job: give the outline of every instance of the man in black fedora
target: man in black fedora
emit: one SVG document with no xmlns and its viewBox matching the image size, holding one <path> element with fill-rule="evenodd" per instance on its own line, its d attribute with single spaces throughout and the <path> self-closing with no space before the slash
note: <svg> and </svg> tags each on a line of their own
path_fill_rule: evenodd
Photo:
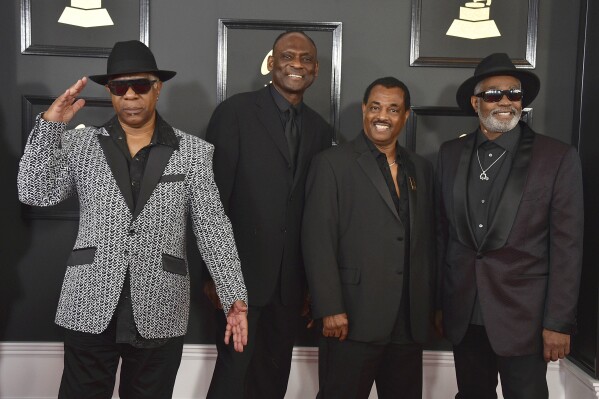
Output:
<svg viewBox="0 0 599 399">
<path fill-rule="evenodd" d="M 583 223 L 582 184 L 579 156 L 573 147 L 535 132 L 520 119 L 522 109 L 530 104 L 539 92 L 540 81 L 532 72 L 515 68 L 507 54 L 492 54 L 481 61 L 470 78 L 459 87 L 456 96 L 459 105 L 467 114 L 478 115 L 479 127 L 471 134 L 443 143 L 438 155 L 438 181 L 440 306 L 442 310 L 442 332 L 453 344 L 459 399 L 479 399 L 496 398 L 497 374 L 501 377 L 503 396 L 508 399 L 539 399 L 548 397 L 546 378 L 547 362 L 564 358 L 569 353 L 570 335 L 575 331 L 577 302 L 581 267 Z"/>
<path fill-rule="evenodd" d="M 77 239 L 68 261 L 55 322 L 65 328 L 64 370 L 58 398 L 112 398 L 118 362 L 122 360 L 119 393 L 121 398 L 171 398 L 180 361 L 189 312 L 189 277 L 186 256 L 186 224 L 190 220 L 202 255 L 214 280 L 227 317 L 225 342 L 232 340 L 236 350 L 241 351 L 247 342 L 247 294 L 230 223 L 224 212 L 212 171 L 212 145 L 170 126 L 155 110 L 163 83 L 174 76 L 176 72 L 158 69 L 152 52 L 139 40 L 115 43 L 108 59 L 106 74 L 89 76 L 94 82 L 105 85 L 110 94 L 116 115 L 102 126 L 66 130 L 66 125 L 86 103 L 77 97 L 87 84 L 87 78 L 80 79 L 55 100 L 48 110 L 38 116 L 21 160 L 18 177 L 19 198 L 22 202 L 37 206 L 53 206 L 77 192 L 80 203 L 80 219 Z"/>
</svg>

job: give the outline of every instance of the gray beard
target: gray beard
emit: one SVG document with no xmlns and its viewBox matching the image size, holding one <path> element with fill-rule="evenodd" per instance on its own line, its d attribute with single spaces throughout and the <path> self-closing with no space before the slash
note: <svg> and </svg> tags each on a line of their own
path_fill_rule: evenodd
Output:
<svg viewBox="0 0 599 399">
<path fill-rule="evenodd" d="M 493 110 L 487 117 L 483 117 L 480 111 L 480 107 L 478 107 L 478 115 L 481 122 L 484 127 L 488 130 L 492 132 L 503 133 L 512 130 L 517 124 L 520 119 L 522 113 L 512 106 L 510 109 L 513 114 L 512 118 L 508 121 L 501 121 L 495 118 L 495 113 L 499 112 L 504 110 Z"/>
</svg>

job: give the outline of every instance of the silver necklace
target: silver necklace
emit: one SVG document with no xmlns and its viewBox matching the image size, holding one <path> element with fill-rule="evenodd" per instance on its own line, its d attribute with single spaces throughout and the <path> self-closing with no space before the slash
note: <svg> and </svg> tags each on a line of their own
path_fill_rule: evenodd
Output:
<svg viewBox="0 0 599 399">
<path fill-rule="evenodd" d="M 502 154 L 493 162 L 485 169 L 483 169 L 479 156 L 478 150 L 476 151 L 478 163 L 482 173 L 479 176 L 480 180 L 489 180 L 489 178 L 486 173 L 494 164 L 500 160 L 502 156 L 506 153 L 505 149 Z"/>
</svg>

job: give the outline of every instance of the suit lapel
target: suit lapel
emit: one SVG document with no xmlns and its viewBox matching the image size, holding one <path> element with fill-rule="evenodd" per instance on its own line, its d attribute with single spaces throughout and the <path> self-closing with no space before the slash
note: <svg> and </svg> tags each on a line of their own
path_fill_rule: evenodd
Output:
<svg viewBox="0 0 599 399">
<path fill-rule="evenodd" d="M 158 183 L 170 158 L 174 151 L 174 147 L 160 144 L 156 144 L 150 151 L 141 183 L 139 195 L 134 213 L 132 218 L 136 219 L 147 202 Z"/>
<path fill-rule="evenodd" d="M 107 162 L 114 178 L 124 198 L 127 205 L 132 213 L 134 212 L 134 203 L 131 189 L 127 163 L 122 153 L 109 135 L 98 134 L 98 139 L 104 153 Z"/>
<path fill-rule="evenodd" d="M 374 186 L 388 207 L 397 219 L 400 220 L 396 209 L 389 192 L 389 189 L 372 153 L 363 140 L 362 133 L 353 141 L 355 150 L 359 153 L 357 160 L 358 163 Z"/>
<path fill-rule="evenodd" d="M 511 170 L 504 188 L 501 194 L 497 208 L 489 229 L 480 247 L 480 252 L 488 251 L 500 248 L 505 244 L 512 228 L 517 213 L 524 189 L 527 178 L 528 170 L 532 155 L 532 148 L 534 140 L 534 132 L 521 123 L 522 131 L 522 136 L 517 151 L 513 160 Z"/>
<path fill-rule="evenodd" d="M 286 140 L 282 130 L 281 120 L 279 116 L 279 111 L 269 91 L 270 89 L 268 86 L 258 92 L 256 104 L 258 109 L 256 113 L 257 117 L 263 125 L 278 149 L 289 165 L 291 163 L 289 151 Z"/>
<path fill-rule="evenodd" d="M 470 224 L 467 200 L 468 179 L 470 160 L 473 152 L 476 134 L 472 133 L 465 138 L 464 146 L 462 148 L 456 172 L 453 188 L 453 196 L 454 202 L 453 207 L 456 230 L 460 242 L 473 248 L 477 248 L 476 240 Z"/>
</svg>

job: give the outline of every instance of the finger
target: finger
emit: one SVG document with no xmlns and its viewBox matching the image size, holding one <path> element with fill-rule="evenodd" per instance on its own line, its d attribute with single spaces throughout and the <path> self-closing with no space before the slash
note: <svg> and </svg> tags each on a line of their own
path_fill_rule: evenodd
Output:
<svg viewBox="0 0 599 399">
<path fill-rule="evenodd" d="M 227 324 L 224 337 L 224 342 L 225 344 L 229 344 L 230 338 L 232 334 L 231 327 L 231 325 L 229 324 Z"/>
<path fill-rule="evenodd" d="M 348 332 L 348 328 L 347 326 L 343 326 L 341 329 L 340 339 L 338 340 L 343 341 L 347 338 Z"/>
</svg>

